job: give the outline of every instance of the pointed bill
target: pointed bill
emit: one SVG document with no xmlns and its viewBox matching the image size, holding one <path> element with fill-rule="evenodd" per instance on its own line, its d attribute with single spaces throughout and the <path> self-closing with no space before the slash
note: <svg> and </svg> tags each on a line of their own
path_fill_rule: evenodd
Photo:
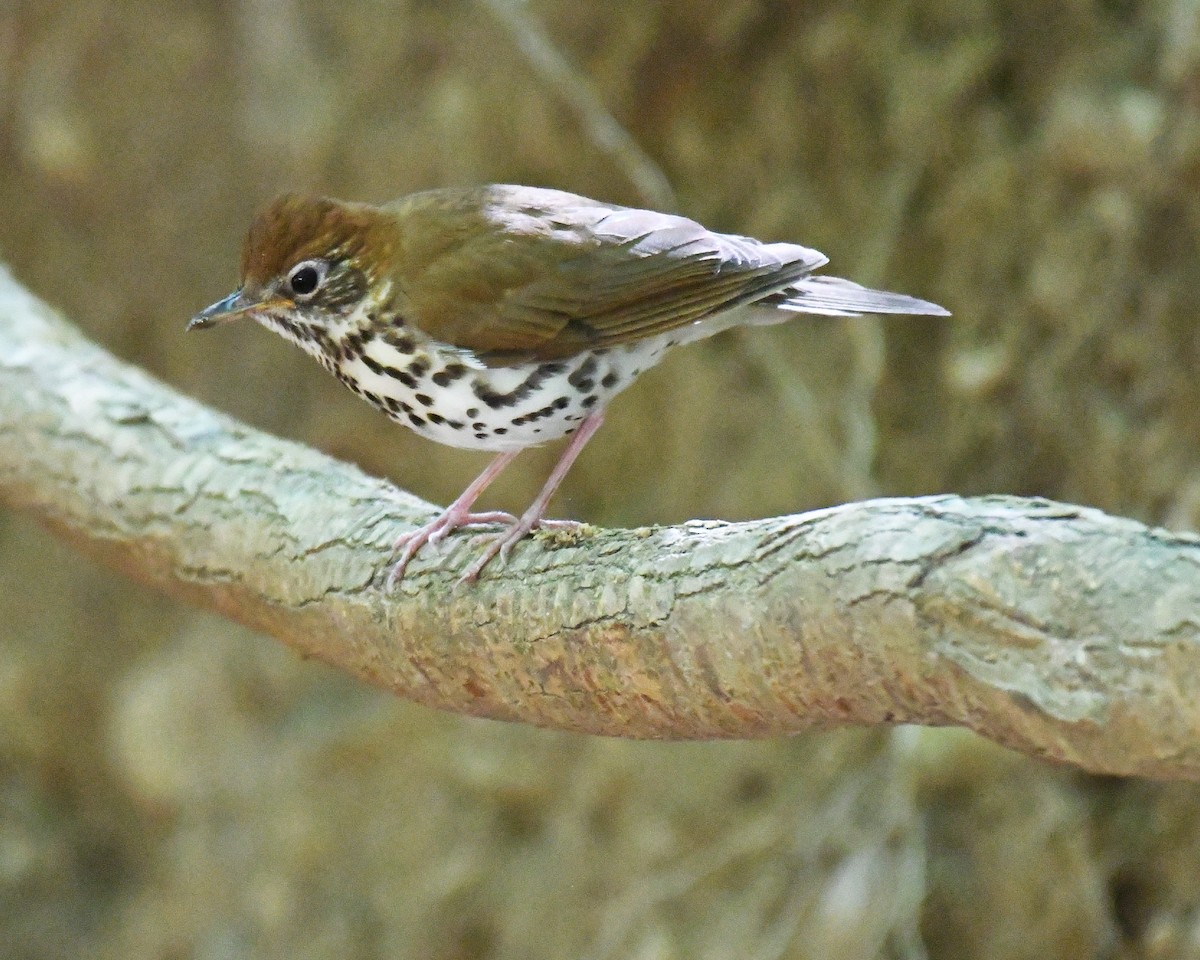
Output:
<svg viewBox="0 0 1200 960">
<path fill-rule="evenodd" d="M 255 304 L 248 302 L 243 297 L 240 288 L 224 298 L 212 304 L 194 316 L 189 322 L 186 328 L 187 331 L 211 328 L 240 318 L 246 314 Z"/>
<path fill-rule="evenodd" d="M 187 331 L 209 329 L 248 316 L 259 310 L 280 306 L 289 306 L 289 301 L 279 297 L 273 297 L 263 300 L 256 300 L 244 295 L 243 290 L 239 288 L 228 296 L 214 303 L 197 314 L 190 320 L 186 328 Z"/>
</svg>

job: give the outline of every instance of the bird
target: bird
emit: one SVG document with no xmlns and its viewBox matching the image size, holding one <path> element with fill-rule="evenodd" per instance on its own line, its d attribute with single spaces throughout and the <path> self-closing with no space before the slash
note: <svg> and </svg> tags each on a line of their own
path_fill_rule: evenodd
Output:
<svg viewBox="0 0 1200 960">
<path fill-rule="evenodd" d="M 548 504 L 577 457 L 601 425 L 609 402 L 672 349 L 742 325 L 771 325 L 804 314 L 840 317 L 868 314 L 950 315 L 935 303 L 817 273 L 829 258 L 810 247 L 715 232 L 684 216 L 606 203 L 556 189 L 495 184 L 425 190 L 379 205 L 294 192 L 277 197 L 254 217 L 243 246 L 239 284 L 234 292 L 194 315 L 186 329 L 200 331 L 248 317 L 299 346 L 352 391 L 392 419 L 441 444 L 496 454 L 480 475 L 437 517 L 396 539 L 386 585 L 394 588 L 422 547 L 434 547 L 457 529 L 502 525 L 460 579 L 469 583 L 536 529 L 579 529 L 576 521 L 546 519 Z M 519 518 L 501 511 L 473 511 L 477 499 L 523 449 L 565 437 L 570 438 L 539 494 Z"/>
</svg>

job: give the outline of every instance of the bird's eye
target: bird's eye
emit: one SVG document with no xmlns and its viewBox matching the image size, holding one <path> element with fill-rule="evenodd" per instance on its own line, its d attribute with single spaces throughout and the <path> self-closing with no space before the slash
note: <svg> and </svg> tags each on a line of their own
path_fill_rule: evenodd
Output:
<svg viewBox="0 0 1200 960">
<path fill-rule="evenodd" d="M 312 296 L 319 288 L 324 278 L 328 268 L 324 261 L 308 260 L 300 263 L 293 267 L 289 273 L 287 282 L 290 292 L 299 299 L 306 299 Z"/>
</svg>

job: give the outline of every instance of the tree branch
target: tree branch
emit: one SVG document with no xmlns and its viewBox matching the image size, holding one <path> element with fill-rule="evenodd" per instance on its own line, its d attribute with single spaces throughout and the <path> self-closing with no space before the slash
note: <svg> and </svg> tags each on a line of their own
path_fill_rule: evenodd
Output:
<svg viewBox="0 0 1200 960">
<path fill-rule="evenodd" d="M 398 591 L 388 595 L 380 585 L 392 541 L 406 526 L 428 518 L 429 505 L 312 450 L 260 433 L 186 399 L 94 346 L 0 270 L 0 498 L 36 515 L 87 552 L 162 590 L 223 613 L 410 700 L 454 711 L 557 728 L 642 738 L 752 738 L 845 724 L 960 724 L 1024 752 L 1103 772 L 1200 779 L 1200 541 L 1079 507 L 1006 497 L 880 500 L 747 523 L 692 522 L 679 527 L 535 537 L 469 589 L 452 586 L 474 551 L 468 534 L 452 538 L 444 555 L 418 558 Z"/>
</svg>

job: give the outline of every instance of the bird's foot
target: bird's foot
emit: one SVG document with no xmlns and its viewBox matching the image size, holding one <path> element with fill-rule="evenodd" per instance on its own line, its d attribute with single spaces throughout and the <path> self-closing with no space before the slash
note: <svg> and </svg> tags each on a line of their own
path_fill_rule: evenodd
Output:
<svg viewBox="0 0 1200 960">
<path fill-rule="evenodd" d="M 408 564 L 425 545 L 436 548 L 452 532 L 461 528 L 499 523 L 516 525 L 519 521 L 511 514 L 501 511 L 473 513 L 466 509 L 456 509 L 452 507 L 428 523 L 397 538 L 393 546 L 392 555 L 401 554 L 387 577 L 387 588 L 392 589 L 402 580 Z"/>
<path fill-rule="evenodd" d="M 484 549 L 459 580 L 458 584 L 471 583 L 477 580 L 481 572 L 498 555 L 501 562 L 506 562 L 513 547 L 535 530 L 579 531 L 584 525 L 577 521 L 540 518 L 536 516 L 524 516 L 519 520 L 515 520 L 508 529 L 492 537 Z"/>
</svg>

